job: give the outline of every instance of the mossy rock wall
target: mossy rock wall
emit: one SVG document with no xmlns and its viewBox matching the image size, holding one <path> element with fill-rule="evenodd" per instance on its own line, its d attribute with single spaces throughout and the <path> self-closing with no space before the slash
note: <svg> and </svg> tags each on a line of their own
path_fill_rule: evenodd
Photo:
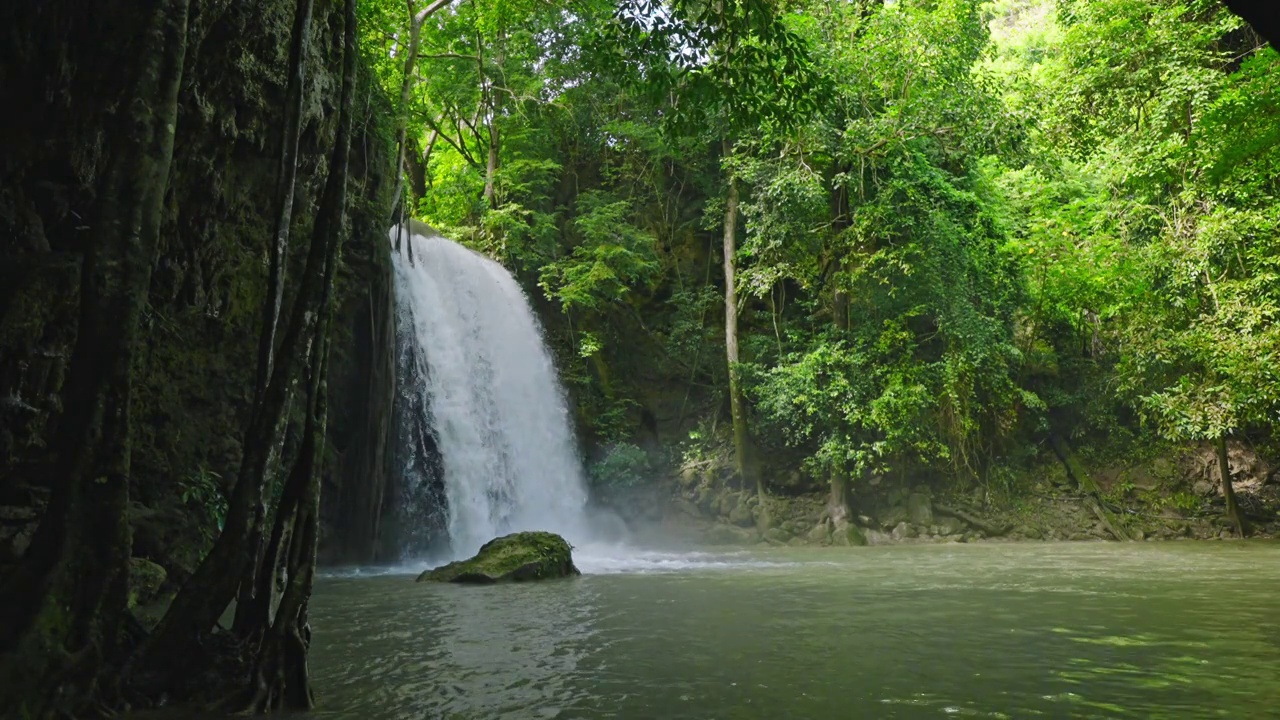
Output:
<svg viewBox="0 0 1280 720">
<path fill-rule="evenodd" d="M 180 581 L 216 534 L 222 494 L 234 483 L 251 395 L 261 312 L 294 3 L 271 0 L 192 0 L 189 43 L 164 220 L 143 328 L 146 341 L 136 354 L 133 406 L 132 485 L 135 553 L 153 558 Z M 112 121 L 123 80 L 113 75 L 114 59 L 132 50 L 127 39 L 136 35 L 141 6 L 121 0 L 85 4 L 69 0 L 6 3 L 0 14 L 7 50 L 0 54 L 0 106 L 6 107 L 5 136 L 30 138 L 0 156 L 0 399 L 0 466 L 0 506 L 38 499 L 61 404 L 62 381 L 76 334 L 79 254 L 94 237 L 91 210 L 101 164 L 100 134 Z M 394 336 L 387 226 L 394 150 L 388 102 L 362 68 L 352 149 L 348 217 L 352 227 L 337 278 L 323 533 L 326 556 L 369 556 L 374 545 L 387 470 L 385 451 L 393 390 L 389 338 Z M 308 56 L 289 271 L 299 273 L 325 177 L 339 117 L 342 3 L 316 0 Z M 294 452 L 294 432 L 290 432 L 284 453 Z"/>
</svg>

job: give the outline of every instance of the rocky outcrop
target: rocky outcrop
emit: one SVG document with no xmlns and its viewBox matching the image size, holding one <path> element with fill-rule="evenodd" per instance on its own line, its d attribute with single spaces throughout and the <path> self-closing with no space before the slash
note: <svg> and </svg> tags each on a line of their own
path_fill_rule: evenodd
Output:
<svg viewBox="0 0 1280 720">
<path fill-rule="evenodd" d="M 1104 541 L 1116 537 L 1082 501 L 1080 488 L 1057 457 L 1048 453 L 1007 485 L 1025 490 L 1020 496 L 994 491 L 992 484 L 936 478 L 892 484 L 875 477 L 851 486 L 846 513 L 834 512 L 825 488 L 814 487 L 811 493 L 771 494 L 762 505 L 754 492 L 740 490 L 726 463 L 716 458 L 686 465 L 670 486 L 669 517 L 699 523 L 704 545 L 811 545 L 834 546 L 968 542 L 986 540 Z M 1135 540 L 1214 539 L 1224 536 L 1224 524 L 1217 458 L 1210 443 L 1170 446 L 1148 458 L 1093 461 L 1087 472 L 1096 479 L 1098 495 L 1115 514 L 1123 514 Z M 1244 442 L 1228 442 L 1228 461 L 1237 497 L 1259 536 L 1280 536 L 1280 466 Z"/>
<path fill-rule="evenodd" d="M 446 582 L 472 584 L 490 584 L 502 582 L 517 582 L 576 576 L 581 573 L 572 562 L 571 546 L 560 536 L 546 532 L 519 532 L 492 540 L 485 544 L 475 556 L 424 572 L 417 578 L 418 582 Z"/>
</svg>

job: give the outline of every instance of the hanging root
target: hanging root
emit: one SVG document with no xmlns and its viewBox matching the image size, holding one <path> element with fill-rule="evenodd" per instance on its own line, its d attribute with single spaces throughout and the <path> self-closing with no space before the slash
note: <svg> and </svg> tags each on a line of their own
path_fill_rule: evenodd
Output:
<svg viewBox="0 0 1280 720">
<path fill-rule="evenodd" d="M 263 637 L 254 667 L 251 685 L 234 706 L 239 714 L 263 714 L 278 711 L 304 711 L 314 708 L 314 696 L 309 679 L 307 656 L 310 640 L 310 628 L 295 621 L 282 633 L 271 632 Z"/>
</svg>

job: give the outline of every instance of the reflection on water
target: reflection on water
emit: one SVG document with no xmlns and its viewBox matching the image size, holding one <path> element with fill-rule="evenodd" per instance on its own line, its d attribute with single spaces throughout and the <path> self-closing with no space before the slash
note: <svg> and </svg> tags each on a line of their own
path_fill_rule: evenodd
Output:
<svg viewBox="0 0 1280 720">
<path fill-rule="evenodd" d="M 483 718 L 557 717 L 561 708 L 573 703 L 577 692 L 564 681 L 591 669 L 600 644 L 593 638 L 599 598 L 589 584 L 569 582 L 553 585 L 498 586 L 481 589 L 455 586 L 419 585 L 406 576 L 385 576 L 372 579 L 352 578 L 324 581 L 322 592 L 343 598 L 335 609 L 320 601 L 313 624 L 326 639 L 316 643 L 312 667 L 326 698 L 320 713 L 346 717 L 446 717 Z"/>
<path fill-rule="evenodd" d="M 580 552 L 583 578 L 530 585 L 467 587 L 416 584 L 408 574 L 345 574 L 321 579 L 314 598 L 312 667 L 322 716 L 350 718 L 719 718 L 1154 717 L 1280 717 L 1280 602 L 1273 594 L 1280 576 L 1280 546 L 1257 543 L 941 546 L 775 551 L 718 555 L 657 553 L 621 555 L 604 548 Z"/>
</svg>

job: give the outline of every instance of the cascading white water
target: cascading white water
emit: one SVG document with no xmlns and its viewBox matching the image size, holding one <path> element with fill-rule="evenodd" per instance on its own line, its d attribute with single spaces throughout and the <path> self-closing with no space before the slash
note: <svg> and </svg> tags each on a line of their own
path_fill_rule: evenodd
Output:
<svg viewBox="0 0 1280 720">
<path fill-rule="evenodd" d="M 566 400 L 531 306 L 514 277 L 499 264 L 436 234 L 412 234 L 412 264 L 407 253 L 393 253 L 401 340 L 413 343 L 413 362 L 426 364 L 413 372 L 422 392 L 440 459 L 448 511 L 446 520 L 452 554 L 461 558 L 474 553 L 484 542 L 510 531 L 537 529 L 560 533 L 572 541 L 585 542 L 587 493 Z"/>
</svg>

